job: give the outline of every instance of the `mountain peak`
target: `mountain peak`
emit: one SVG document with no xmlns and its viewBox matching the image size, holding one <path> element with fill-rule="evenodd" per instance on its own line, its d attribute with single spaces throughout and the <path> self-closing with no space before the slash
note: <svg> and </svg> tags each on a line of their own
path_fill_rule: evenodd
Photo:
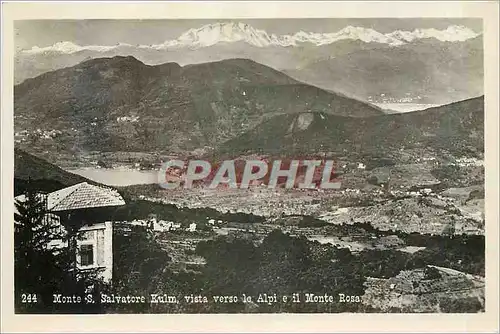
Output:
<svg viewBox="0 0 500 334">
<path fill-rule="evenodd" d="M 395 46 L 405 44 L 396 38 L 380 33 L 373 29 L 361 27 L 348 26 L 333 35 L 338 39 L 347 39 L 360 40 L 367 43 L 373 42 L 387 44 Z"/>
<path fill-rule="evenodd" d="M 461 42 L 478 37 L 478 36 L 482 34 L 475 32 L 471 29 L 462 25 L 452 25 L 443 30 L 438 30 L 434 28 L 424 29 L 416 29 L 412 32 L 408 31 L 402 31 L 398 30 L 386 35 L 406 42 L 411 42 L 417 39 L 424 39 L 433 38 L 443 42 Z"/>
<path fill-rule="evenodd" d="M 132 65 L 145 65 L 144 63 L 134 57 L 129 55 L 130 56 L 121 56 L 107 57 L 90 59 L 80 63 L 80 64 L 76 66 L 85 67 L 102 64 L 107 66 L 120 65 L 125 65 L 123 64 Z"/>
<path fill-rule="evenodd" d="M 206 47 L 222 42 L 229 43 L 243 41 L 247 43 L 259 47 L 270 46 L 272 37 L 268 35 L 265 31 L 256 29 L 247 24 L 239 22 L 219 22 L 216 23 L 205 25 L 200 28 L 188 30 L 177 39 L 177 43 L 167 42 L 165 43 L 166 45 Z"/>
<path fill-rule="evenodd" d="M 115 45 L 91 45 L 81 46 L 69 41 L 60 41 L 50 46 L 44 47 L 33 46 L 31 49 L 26 50 L 22 50 L 23 53 L 31 54 L 46 53 L 50 53 L 50 52 L 66 54 L 72 54 L 87 50 L 91 51 L 100 52 L 107 52 L 117 48 L 124 47 L 129 47 L 132 45 L 125 43 L 118 43 Z"/>
</svg>

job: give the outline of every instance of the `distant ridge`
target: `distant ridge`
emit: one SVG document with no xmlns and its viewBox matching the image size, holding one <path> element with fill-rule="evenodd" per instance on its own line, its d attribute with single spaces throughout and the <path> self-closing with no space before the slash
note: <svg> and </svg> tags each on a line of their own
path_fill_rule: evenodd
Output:
<svg viewBox="0 0 500 334">
<path fill-rule="evenodd" d="M 217 153 L 221 156 L 227 155 L 236 156 L 244 154 L 310 154 L 322 152 L 331 152 L 339 156 L 349 156 L 363 154 L 397 155 L 399 151 L 418 150 L 439 151 L 458 156 L 482 157 L 484 150 L 484 96 L 424 110 L 399 114 L 389 114 L 358 119 L 316 112 L 279 115 L 267 120 L 244 134 L 222 144 Z"/>
<path fill-rule="evenodd" d="M 28 187 L 28 183 L 31 182 L 31 184 L 35 189 L 47 192 L 55 191 L 65 187 L 71 186 L 82 182 L 86 182 L 97 185 L 98 183 L 89 180 L 83 177 L 66 171 L 46 161 L 15 147 L 14 154 L 14 191 L 16 196 L 23 192 Z"/>
</svg>

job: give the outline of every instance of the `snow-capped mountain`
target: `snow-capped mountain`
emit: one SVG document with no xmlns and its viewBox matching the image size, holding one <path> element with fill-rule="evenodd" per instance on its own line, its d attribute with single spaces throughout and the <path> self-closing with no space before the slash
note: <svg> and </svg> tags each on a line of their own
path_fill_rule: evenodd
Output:
<svg viewBox="0 0 500 334">
<path fill-rule="evenodd" d="M 444 30 L 438 30 L 433 28 L 429 29 L 417 29 L 412 32 L 398 30 L 386 35 L 402 41 L 407 42 L 411 42 L 417 39 L 434 38 L 440 41 L 445 42 L 462 42 L 476 37 L 481 35 L 466 27 L 462 26 L 450 26 Z"/>
<path fill-rule="evenodd" d="M 300 31 L 292 35 L 281 35 L 269 34 L 265 31 L 256 29 L 247 24 L 241 23 L 218 23 L 206 25 L 198 29 L 192 29 L 181 35 L 178 39 L 161 44 L 141 47 L 146 48 L 150 47 L 156 49 L 168 49 L 174 47 L 207 47 L 223 42 L 230 43 L 243 41 L 253 46 L 258 47 L 278 46 L 285 47 L 296 46 L 300 43 L 310 43 L 317 46 L 329 44 L 345 39 L 360 40 L 364 42 L 375 42 L 393 45 L 400 45 L 404 43 L 397 39 L 380 33 L 372 29 L 349 26 L 335 33 L 315 33 Z"/>
<path fill-rule="evenodd" d="M 69 54 L 76 53 L 82 51 L 109 52 L 120 47 L 132 46 L 133 45 L 122 43 L 118 43 L 117 45 L 107 46 L 93 45 L 81 46 L 67 41 L 62 42 L 58 42 L 51 46 L 42 48 L 35 46 L 28 50 L 24 50 L 21 52 L 34 54 L 39 53 L 49 52 Z"/>
<path fill-rule="evenodd" d="M 445 30 L 429 29 L 417 29 L 413 31 L 403 31 L 399 30 L 385 34 L 369 28 L 348 26 L 336 32 L 328 33 L 319 33 L 300 31 L 292 35 L 282 35 L 270 34 L 263 30 L 256 29 L 245 23 L 230 22 L 228 23 L 220 23 L 208 24 L 196 29 L 191 29 L 182 34 L 176 39 L 166 41 L 160 44 L 133 46 L 129 44 L 120 44 L 106 46 L 92 45 L 82 46 L 69 42 L 59 42 L 51 46 L 41 48 L 36 46 L 20 52 L 27 54 L 36 54 L 50 52 L 70 54 L 82 51 L 107 52 L 126 47 L 134 47 L 145 50 L 173 50 L 183 48 L 197 49 L 216 45 L 222 43 L 228 43 L 243 42 L 257 48 L 274 47 L 291 47 L 300 45 L 305 43 L 314 46 L 329 45 L 341 40 L 356 40 L 368 43 L 379 43 L 397 47 L 418 39 L 432 38 L 442 42 L 452 42 L 465 41 L 481 35 L 464 26 L 450 26 Z"/>
<path fill-rule="evenodd" d="M 177 38 L 153 45 L 136 45 L 126 44 L 81 46 L 73 42 L 59 42 L 49 47 L 36 47 L 16 53 L 14 76 L 16 84 L 50 71 L 73 66 L 85 60 L 118 56 L 132 56 L 150 66 L 168 63 L 176 63 L 182 66 L 240 58 L 249 59 L 283 72 L 299 81 L 361 100 L 383 93 L 395 98 L 405 97 L 408 91 L 424 97 L 425 103 L 438 104 L 474 97 L 483 94 L 483 40 L 481 34 L 463 26 L 450 26 L 445 29 L 418 29 L 407 31 L 380 32 L 369 28 L 349 26 L 333 33 L 322 33 L 299 31 L 286 35 L 273 34 L 244 23 L 213 23 L 186 31 Z"/>
</svg>

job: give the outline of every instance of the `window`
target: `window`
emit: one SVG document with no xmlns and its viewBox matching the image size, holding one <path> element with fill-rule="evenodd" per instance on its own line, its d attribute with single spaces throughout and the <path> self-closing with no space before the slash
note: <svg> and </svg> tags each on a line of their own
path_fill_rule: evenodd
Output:
<svg viewBox="0 0 500 334">
<path fill-rule="evenodd" d="M 95 231 L 86 231 L 81 233 L 81 239 L 84 240 L 93 240 L 95 236 Z"/>
<path fill-rule="evenodd" d="M 94 252 L 93 245 L 81 245 L 80 250 L 80 265 L 83 266 L 90 266 L 94 264 Z"/>
</svg>

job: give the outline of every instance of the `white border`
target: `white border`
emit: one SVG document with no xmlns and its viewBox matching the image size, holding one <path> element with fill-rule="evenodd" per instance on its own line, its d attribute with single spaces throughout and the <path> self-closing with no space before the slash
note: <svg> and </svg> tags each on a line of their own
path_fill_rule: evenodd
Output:
<svg viewBox="0 0 500 334">
<path fill-rule="evenodd" d="M 498 25 L 499 9 L 498 2 L 433 2 L 427 1 L 399 2 L 395 1 L 381 2 L 370 1 L 362 2 L 205 2 L 96 3 L 41 3 L 3 3 L 2 32 L 2 106 L 1 117 L 2 199 L 1 203 L 2 259 L 1 282 L 2 308 L 2 331 L 47 332 L 101 331 L 194 332 L 275 332 L 347 332 L 374 331 L 415 332 L 471 332 L 498 331 L 498 142 L 498 49 Z M 330 17 L 388 17 L 471 17 L 482 18 L 484 23 L 485 56 L 486 154 L 486 275 L 486 314 L 315 314 L 305 315 L 283 314 L 271 315 L 126 315 L 82 316 L 14 315 L 13 310 L 13 206 L 13 79 L 13 19 L 70 19 L 99 18 L 103 19 L 224 18 L 325 18 Z"/>
</svg>

